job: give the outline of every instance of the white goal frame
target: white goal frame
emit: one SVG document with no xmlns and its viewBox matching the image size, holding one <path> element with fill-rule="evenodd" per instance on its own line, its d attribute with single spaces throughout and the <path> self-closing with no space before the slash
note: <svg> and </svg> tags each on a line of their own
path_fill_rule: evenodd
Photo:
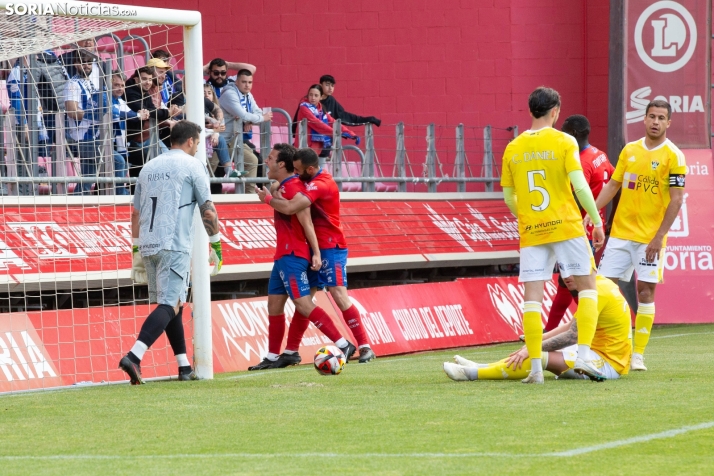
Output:
<svg viewBox="0 0 714 476">
<path fill-rule="evenodd" d="M 49 4 L 55 16 L 62 17 L 120 21 L 127 24 L 127 30 L 134 23 L 150 23 L 183 27 L 184 59 L 184 92 L 186 99 L 185 118 L 201 126 L 204 122 L 202 32 L 201 14 L 197 11 L 191 11 L 90 2 L 79 2 L 64 0 L 49 1 L 45 0 L 0 0 L 0 15 L 6 15 L 8 5 L 34 5 L 39 12 L 45 11 Z M 213 367 L 210 276 L 208 261 L 208 239 L 197 209 L 194 218 L 195 233 L 192 260 L 193 314 L 193 338 L 195 371 L 200 379 L 213 379 Z M 136 12 L 136 16 L 122 16 L 62 13 L 62 7 L 66 11 L 65 5 L 74 5 L 101 6 L 103 12 L 132 10 Z M 206 162 L 206 147 L 199 147 L 195 158 L 203 163 Z M 201 131 L 200 143 L 205 142 L 205 131 Z"/>
</svg>

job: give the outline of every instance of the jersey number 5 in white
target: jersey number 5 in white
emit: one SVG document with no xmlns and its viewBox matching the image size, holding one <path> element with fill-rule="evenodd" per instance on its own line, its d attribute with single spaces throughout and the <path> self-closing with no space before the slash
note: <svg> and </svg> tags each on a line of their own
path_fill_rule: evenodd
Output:
<svg viewBox="0 0 714 476">
<path fill-rule="evenodd" d="M 535 185 L 535 175 L 540 175 L 544 181 L 546 177 L 545 170 L 535 170 L 533 171 L 528 171 L 528 184 L 530 192 L 539 192 L 542 196 L 542 201 L 540 205 L 531 205 L 531 208 L 535 211 L 542 211 L 546 209 L 549 205 L 550 199 L 548 191 L 544 188 Z"/>
</svg>

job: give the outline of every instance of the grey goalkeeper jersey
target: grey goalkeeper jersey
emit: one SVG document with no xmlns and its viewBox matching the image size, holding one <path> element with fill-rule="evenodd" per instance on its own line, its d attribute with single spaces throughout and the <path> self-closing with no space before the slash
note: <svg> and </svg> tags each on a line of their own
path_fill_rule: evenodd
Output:
<svg viewBox="0 0 714 476">
<path fill-rule="evenodd" d="M 207 169 L 200 161 L 178 149 L 173 149 L 148 162 L 141 171 L 137 182 L 133 204 L 140 213 L 139 249 L 143 257 L 153 255 L 162 250 L 166 250 L 190 253 L 193 245 L 193 235 L 194 211 L 197 204 L 202 205 L 211 198 Z"/>
</svg>

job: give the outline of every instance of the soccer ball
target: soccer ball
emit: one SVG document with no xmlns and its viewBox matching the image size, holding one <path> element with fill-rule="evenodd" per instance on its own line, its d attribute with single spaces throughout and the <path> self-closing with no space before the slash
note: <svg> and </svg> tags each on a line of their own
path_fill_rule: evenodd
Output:
<svg viewBox="0 0 714 476">
<path fill-rule="evenodd" d="M 324 346 L 317 351 L 314 357 L 314 366 L 318 373 L 322 375 L 335 375 L 340 374 L 343 369 L 346 362 L 345 355 L 335 346 Z"/>
</svg>

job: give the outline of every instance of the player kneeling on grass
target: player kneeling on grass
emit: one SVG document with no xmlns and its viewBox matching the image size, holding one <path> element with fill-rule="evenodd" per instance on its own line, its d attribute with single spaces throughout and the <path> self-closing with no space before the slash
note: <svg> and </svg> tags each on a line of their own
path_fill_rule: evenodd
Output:
<svg viewBox="0 0 714 476">
<path fill-rule="evenodd" d="M 630 309 L 616 284 L 610 280 L 601 276 L 597 276 L 596 283 L 598 298 L 598 314 L 596 328 L 588 358 L 598 369 L 602 377 L 589 377 L 593 380 L 617 379 L 628 372 L 632 353 Z M 443 368 L 447 375 L 453 380 L 461 381 L 470 380 L 496 380 L 525 378 L 531 370 L 531 362 L 526 345 L 505 359 L 491 364 L 479 364 L 458 356 L 453 357 L 456 363 L 445 362 Z M 578 354 L 577 342 L 578 338 L 578 312 L 574 320 L 545 334 L 542 342 L 543 367 L 561 378 L 578 379 L 588 379 L 587 375 L 576 374 L 573 370 Z M 570 277 L 564 279 L 565 284 L 572 293 L 576 292 L 575 280 Z"/>
<path fill-rule="evenodd" d="M 211 251 L 209 263 L 215 265 L 212 275 L 217 274 L 223 264 L 217 213 L 212 201 L 206 165 L 194 157 L 200 142 L 201 127 L 189 121 L 178 121 L 171 131 L 172 149 L 147 163 L 141 171 L 136 186 L 132 212 L 133 262 L 131 277 L 137 283 L 148 283 L 150 302 L 159 304 L 148 316 L 131 351 L 120 360 L 119 367 L 128 374 L 132 385 L 142 384 L 140 364 L 145 352 L 165 330 L 179 367 L 179 380 L 193 380 L 197 378 L 187 358 L 182 316 L 183 304 L 186 300 L 191 264 L 191 253 L 193 246 L 193 218 L 196 204 L 200 204 L 200 211 L 204 227 L 209 236 Z"/>
</svg>

